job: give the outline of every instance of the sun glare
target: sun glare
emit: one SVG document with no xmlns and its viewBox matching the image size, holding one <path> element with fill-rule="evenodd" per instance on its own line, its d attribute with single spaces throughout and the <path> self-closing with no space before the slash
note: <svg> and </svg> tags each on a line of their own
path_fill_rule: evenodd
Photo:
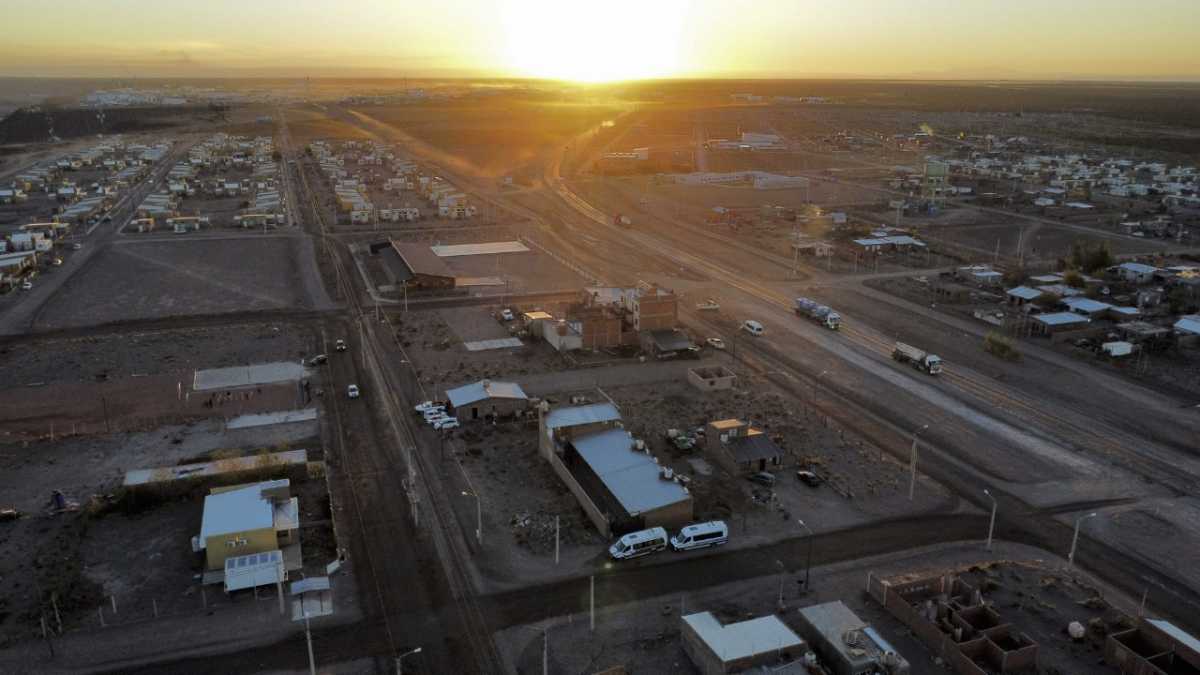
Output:
<svg viewBox="0 0 1200 675">
<path fill-rule="evenodd" d="M 603 3 L 588 3 L 565 0 L 550 2 L 535 0 L 514 0 L 504 6 L 504 27 L 509 65 L 516 75 L 559 79 L 583 82 L 601 82 L 669 76 L 678 73 L 680 54 L 680 38 L 688 4 L 682 0 L 648 0 L 640 2 L 620 0 Z"/>
</svg>

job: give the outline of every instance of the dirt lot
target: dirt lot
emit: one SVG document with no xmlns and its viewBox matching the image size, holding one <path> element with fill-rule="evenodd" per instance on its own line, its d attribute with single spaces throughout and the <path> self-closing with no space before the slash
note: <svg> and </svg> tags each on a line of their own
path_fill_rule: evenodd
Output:
<svg viewBox="0 0 1200 675">
<path fill-rule="evenodd" d="M 242 237 L 225 239 L 191 239 L 183 241 L 121 242 L 99 252 L 94 260 L 65 284 L 42 309 L 37 325 L 40 329 L 61 328 L 108 323 L 121 320 L 296 307 L 313 308 L 326 306 L 313 263 L 311 239 L 299 237 Z"/>
<path fill-rule="evenodd" d="M 732 549 L 759 545 L 799 535 L 794 519 L 802 516 L 815 531 L 838 529 L 890 516 L 957 509 L 959 502 L 943 488 L 922 477 L 915 502 L 907 501 L 907 470 L 851 433 L 811 414 L 807 407 L 774 391 L 767 381 L 744 379 L 736 390 L 701 394 L 684 380 L 685 369 L 668 368 L 666 364 L 644 364 L 649 380 L 621 386 L 635 378 L 631 374 L 608 379 L 602 369 L 593 370 L 596 386 L 580 386 L 573 371 L 539 377 L 514 379 L 560 406 L 575 397 L 594 402 L 610 397 L 623 412 L 625 428 L 646 442 L 662 464 L 691 479 L 688 487 L 694 495 L 696 520 L 724 519 L 731 525 Z M 574 499 L 537 453 L 536 422 L 506 422 L 496 426 L 468 425 L 460 434 L 461 443 L 448 446 L 485 502 L 488 558 L 485 566 L 493 581 L 505 583 L 579 572 L 579 568 L 598 569 L 606 563 L 605 545 Z M 703 436 L 695 450 L 679 451 L 664 438 L 668 427 L 690 431 L 712 420 L 733 417 L 750 418 L 785 450 L 785 465 L 775 473 L 780 480 L 773 490 L 725 472 L 703 448 Z M 806 486 L 794 476 L 796 468 L 812 469 L 826 481 L 819 487 Z M 554 517 L 560 517 L 562 564 L 554 566 Z M 571 385 L 543 392 L 556 378 Z M 515 476 L 521 477 L 521 489 L 513 489 Z"/>
<path fill-rule="evenodd" d="M 154 508 L 129 510 L 107 507 L 103 496 L 118 494 L 125 470 L 200 461 L 216 450 L 226 455 L 263 449 L 302 448 L 310 450 L 310 459 L 320 459 L 322 455 L 315 422 L 228 431 L 220 423 L 204 422 L 186 426 L 162 427 L 152 431 L 4 447 L 0 455 L 0 493 L 5 495 L 4 506 L 14 506 L 27 515 L 15 522 L 0 524 L 0 544 L 7 553 L 0 560 L 0 642 L 30 638 L 37 624 L 39 596 L 53 617 L 49 598 L 54 593 L 65 629 L 98 625 L 97 607 L 103 606 L 109 623 L 149 618 L 157 605 L 158 612 L 195 611 L 200 602 L 193 577 L 199 563 L 187 543 L 198 530 L 203 499 L 186 498 L 168 501 Z M 324 481 L 316 480 L 298 486 L 304 516 L 317 524 L 329 517 L 323 501 Z M 332 549 L 332 536 L 318 526 L 311 538 L 303 538 L 306 560 L 312 555 L 314 564 L 328 562 Z M 56 514 L 51 510 L 50 491 L 61 490 L 68 502 L 79 503 L 82 509 Z M 110 615 L 111 603 L 107 596 L 117 595 L 118 615 Z M 221 602 L 218 591 L 210 593 L 210 601 Z"/>
<path fill-rule="evenodd" d="M 616 115 L 620 110 L 607 106 L 568 103 L 555 101 L 522 100 L 502 95 L 488 98 L 429 104 L 366 107 L 363 112 L 385 123 L 390 124 L 444 151 L 460 156 L 483 174 L 498 176 L 532 160 L 542 151 L 573 135 Z"/>
<path fill-rule="evenodd" d="M 111 430 L 152 428 L 168 420 L 207 417 L 223 418 L 249 412 L 284 410 L 304 405 L 294 384 L 263 387 L 262 391 L 240 392 L 207 406 L 208 392 L 179 399 L 180 385 L 186 395 L 196 369 L 296 360 L 313 355 L 319 348 L 317 334 L 309 328 L 280 322 L 276 324 L 253 323 L 193 329 L 176 329 L 26 342 L 13 341 L 0 348 L 0 369 L 14 386 L 0 394 L 0 443 L 21 439 L 101 433 Z"/>
<path fill-rule="evenodd" d="M 959 569 L 965 581 L 985 587 L 984 595 L 1007 620 L 1039 643 L 1039 672 L 1059 674 L 1094 673 L 1098 675 L 1119 672 L 1102 663 L 1102 647 L 1105 633 L 1128 624 L 1088 582 L 1061 575 L 1061 561 L 1046 561 L 1041 550 L 1013 544 L 999 544 L 991 556 L 976 545 L 952 545 L 813 569 L 813 594 L 798 596 L 795 581 L 803 576 L 803 565 L 790 560 L 787 575 L 769 574 L 681 595 L 633 598 L 597 610 L 595 632 L 590 632 L 587 611 L 502 631 L 495 636 L 501 652 L 518 673 L 541 673 L 543 630 L 548 634 L 548 656 L 552 672 L 592 672 L 622 664 L 627 672 L 699 673 L 681 647 L 678 616 L 708 610 L 725 623 L 776 613 L 782 575 L 785 610 L 779 617 L 797 631 L 794 613 L 800 607 L 840 600 L 891 643 L 910 664 L 913 675 L 930 675 L 948 672 L 912 633 L 863 593 L 863 581 L 868 572 L 881 577 L 921 570 L 930 574 Z M 1074 642 L 1065 633 L 1065 625 L 1074 619 L 1086 625 L 1091 618 L 1101 619 L 1082 641 Z M 1113 598 L 1125 607 L 1128 599 Z"/>
</svg>

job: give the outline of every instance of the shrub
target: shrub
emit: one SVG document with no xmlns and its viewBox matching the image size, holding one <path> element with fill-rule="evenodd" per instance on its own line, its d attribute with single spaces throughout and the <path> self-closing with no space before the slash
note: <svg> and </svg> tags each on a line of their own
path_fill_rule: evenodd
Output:
<svg viewBox="0 0 1200 675">
<path fill-rule="evenodd" d="M 994 331 L 990 331 L 985 337 L 984 342 L 984 350 L 993 355 L 1007 361 L 1016 361 L 1020 360 L 1021 356 L 1020 352 L 1016 349 L 1012 340 Z"/>
</svg>

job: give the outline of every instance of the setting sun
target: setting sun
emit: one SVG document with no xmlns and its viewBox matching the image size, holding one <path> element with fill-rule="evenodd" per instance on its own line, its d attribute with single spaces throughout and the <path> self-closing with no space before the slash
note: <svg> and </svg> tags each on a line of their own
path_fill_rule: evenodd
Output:
<svg viewBox="0 0 1200 675">
<path fill-rule="evenodd" d="M 523 0 L 505 6 L 503 17 L 508 64 L 518 75 L 586 82 L 596 82 L 669 76 L 679 71 L 680 38 L 687 9 L 687 2 L 672 0 L 650 3 L 625 1 L 608 3 L 600 10 L 591 5 Z"/>
</svg>

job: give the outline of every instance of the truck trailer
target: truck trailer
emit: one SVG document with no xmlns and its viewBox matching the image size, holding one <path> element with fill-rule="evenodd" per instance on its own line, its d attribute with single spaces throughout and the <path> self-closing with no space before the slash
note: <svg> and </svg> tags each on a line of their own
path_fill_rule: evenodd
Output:
<svg viewBox="0 0 1200 675">
<path fill-rule="evenodd" d="M 915 368 L 931 375 L 936 375 L 942 371 L 942 359 L 938 356 L 904 343 L 897 341 L 892 354 L 893 359 L 902 363 L 909 363 Z"/>
<path fill-rule="evenodd" d="M 807 298 L 801 297 L 795 299 L 794 311 L 799 316 L 808 318 L 831 330 L 839 330 L 841 319 L 840 315 L 829 307 Z"/>
</svg>

